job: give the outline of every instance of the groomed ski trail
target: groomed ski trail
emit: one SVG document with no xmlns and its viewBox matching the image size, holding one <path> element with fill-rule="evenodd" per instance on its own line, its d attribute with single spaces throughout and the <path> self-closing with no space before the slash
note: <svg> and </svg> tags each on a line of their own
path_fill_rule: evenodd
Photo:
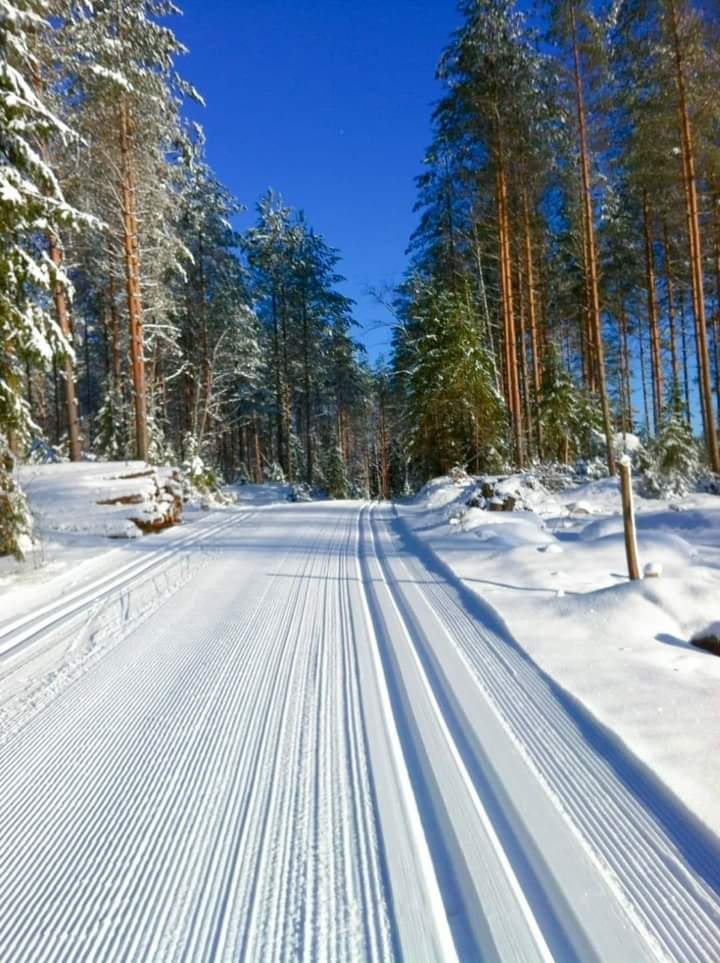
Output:
<svg viewBox="0 0 720 963">
<path fill-rule="evenodd" d="M 463 588 L 409 537 L 389 506 L 318 503 L 273 507 L 212 531 L 212 558 L 182 591 L 22 727 L 0 752 L 0 959 L 15 963 L 277 961 L 538 961 L 714 961 L 720 958 L 720 904 L 714 848 L 657 788 L 648 788 L 634 762 L 611 750 L 586 717 L 562 697 Z"/>
</svg>

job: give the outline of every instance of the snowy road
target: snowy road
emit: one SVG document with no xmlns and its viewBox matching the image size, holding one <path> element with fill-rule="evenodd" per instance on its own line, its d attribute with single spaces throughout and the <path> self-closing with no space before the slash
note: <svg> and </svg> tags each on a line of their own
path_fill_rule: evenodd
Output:
<svg viewBox="0 0 720 963">
<path fill-rule="evenodd" d="M 527 659 L 486 609 L 407 536 L 391 508 L 349 502 L 280 506 L 244 516 L 240 524 L 219 526 L 211 536 L 213 557 L 174 598 L 33 717 L 0 749 L 0 960 L 10 963 L 49 961 L 188 961 L 502 961 L 717 961 L 720 957 L 720 862 L 717 849 L 659 787 Z"/>
</svg>

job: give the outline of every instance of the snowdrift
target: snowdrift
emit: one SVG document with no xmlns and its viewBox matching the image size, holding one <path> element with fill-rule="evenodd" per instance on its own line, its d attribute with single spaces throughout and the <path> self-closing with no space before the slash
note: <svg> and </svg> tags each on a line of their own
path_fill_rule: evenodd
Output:
<svg viewBox="0 0 720 963">
<path fill-rule="evenodd" d="M 161 530 L 180 521 L 182 517 L 182 485 L 179 473 L 175 468 L 153 468 L 140 461 L 127 462 L 83 462 L 23 466 L 20 473 L 21 484 L 26 494 L 39 533 L 74 533 L 112 538 L 136 538 L 144 533 Z"/>
<path fill-rule="evenodd" d="M 492 606 L 530 657 L 659 777 L 715 834 L 720 835 L 716 790 L 720 784 L 720 736 L 717 725 L 720 660 L 712 643 L 697 648 L 698 640 L 710 638 L 720 616 L 720 497 L 701 493 L 661 500 L 635 495 L 641 568 L 648 567 L 653 576 L 631 584 L 627 578 L 618 480 L 607 478 L 551 491 L 530 473 L 489 480 L 457 475 L 432 480 L 416 497 L 396 506 L 403 526 L 428 546 L 471 590 Z M 493 482 L 492 498 L 514 497 L 514 510 L 489 511 L 488 480 Z"/>
</svg>

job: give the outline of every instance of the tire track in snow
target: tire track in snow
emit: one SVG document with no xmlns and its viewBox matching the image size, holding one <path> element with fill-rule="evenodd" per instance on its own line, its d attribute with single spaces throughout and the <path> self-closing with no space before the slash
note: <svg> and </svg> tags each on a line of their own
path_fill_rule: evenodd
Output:
<svg viewBox="0 0 720 963">
<path fill-rule="evenodd" d="M 369 782 L 358 682 L 353 661 L 343 572 L 353 545 L 355 515 L 343 512 L 309 523 L 256 590 L 253 604 L 227 601 L 221 563 L 210 566 L 193 584 L 193 591 L 207 593 L 206 611 L 198 615 L 187 603 L 166 628 L 154 617 L 16 736 L 0 760 L 0 779 L 10 789 L 0 804 L 0 904 L 3 910 L 0 958 L 16 961 L 141 961 L 235 959 L 389 959 L 392 953 Z M 279 537 L 268 521 L 238 547 L 241 552 Z M 188 618 L 194 619 L 189 633 L 176 633 Z"/>
</svg>

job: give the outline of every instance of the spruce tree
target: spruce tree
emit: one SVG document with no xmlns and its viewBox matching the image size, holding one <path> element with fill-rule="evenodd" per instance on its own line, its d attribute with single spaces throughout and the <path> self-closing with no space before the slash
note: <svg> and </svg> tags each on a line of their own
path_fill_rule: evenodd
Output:
<svg viewBox="0 0 720 963">
<path fill-rule="evenodd" d="M 3 47 L 0 62 L 0 347 L 0 554 L 22 555 L 31 526 L 26 504 L 13 476 L 14 459 L 24 451 L 34 430 L 31 410 L 21 388 L 26 367 L 42 370 L 72 354 L 72 348 L 58 325 L 48 304 L 53 291 L 68 284 L 62 268 L 52 261 L 42 240 L 44 231 L 59 233 L 78 223 L 79 215 L 66 203 L 54 170 L 41 154 L 39 146 L 54 136 L 68 146 L 74 135 L 50 110 L 36 92 L 34 81 L 38 68 L 34 49 L 37 33 L 47 26 L 43 18 L 47 7 L 39 0 L 0 0 L 0 31 Z"/>
</svg>

